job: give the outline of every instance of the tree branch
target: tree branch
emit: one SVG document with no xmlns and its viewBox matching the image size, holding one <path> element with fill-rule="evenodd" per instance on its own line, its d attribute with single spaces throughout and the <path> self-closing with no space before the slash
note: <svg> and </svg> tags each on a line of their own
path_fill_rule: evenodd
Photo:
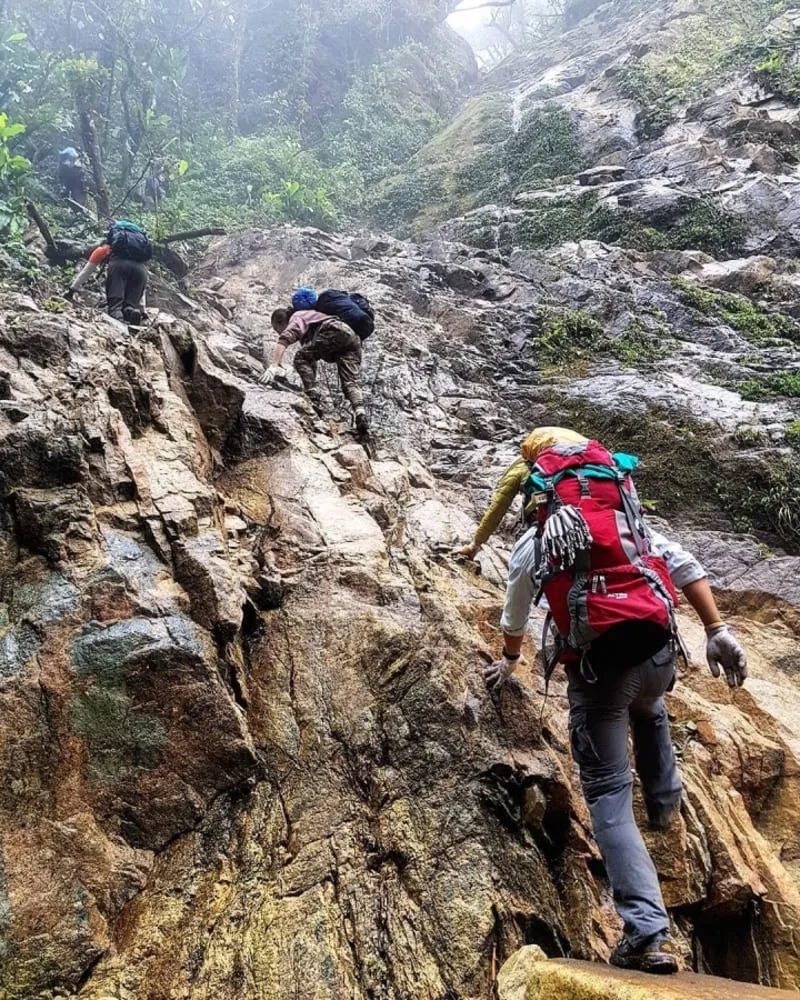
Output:
<svg viewBox="0 0 800 1000">
<path fill-rule="evenodd" d="M 32 200 L 26 199 L 26 209 L 31 219 L 36 225 L 44 239 L 48 247 L 52 250 L 56 250 L 56 243 L 48 226 Z"/>
<path fill-rule="evenodd" d="M 222 236 L 227 234 L 226 229 L 219 227 L 207 227 L 205 228 L 183 232 L 164 237 L 161 242 L 166 245 L 175 242 L 179 242 L 192 240 L 208 236 Z"/>
</svg>

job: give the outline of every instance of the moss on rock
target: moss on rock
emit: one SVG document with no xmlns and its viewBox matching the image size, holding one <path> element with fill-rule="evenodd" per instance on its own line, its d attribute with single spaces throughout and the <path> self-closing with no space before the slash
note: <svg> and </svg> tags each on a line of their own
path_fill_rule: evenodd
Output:
<svg viewBox="0 0 800 1000">
<path fill-rule="evenodd" d="M 767 340 L 782 339 L 800 345 L 800 324 L 787 314 L 767 310 L 743 296 L 698 286 L 677 278 L 672 284 L 682 301 L 699 313 L 724 322 L 754 344 L 762 344 Z"/>
</svg>

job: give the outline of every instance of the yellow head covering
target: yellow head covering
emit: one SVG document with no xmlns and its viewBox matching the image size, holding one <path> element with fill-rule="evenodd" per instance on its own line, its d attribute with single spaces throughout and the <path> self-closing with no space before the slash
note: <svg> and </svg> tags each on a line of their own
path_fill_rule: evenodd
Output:
<svg viewBox="0 0 800 1000">
<path fill-rule="evenodd" d="M 577 444 L 587 442 L 587 438 L 571 430 L 557 427 L 542 427 L 534 430 L 523 443 L 521 447 L 521 453 L 524 460 L 528 462 L 534 462 L 544 450 L 557 444 Z"/>
</svg>

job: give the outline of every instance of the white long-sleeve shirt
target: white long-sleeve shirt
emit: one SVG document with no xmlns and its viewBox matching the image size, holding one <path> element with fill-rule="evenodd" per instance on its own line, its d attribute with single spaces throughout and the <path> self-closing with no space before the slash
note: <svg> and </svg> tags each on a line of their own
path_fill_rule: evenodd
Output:
<svg viewBox="0 0 800 1000">
<path fill-rule="evenodd" d="M 531 607 L 539 588 L 534 579 L 536 564 L 535 540 L 538 527 L 533 526 L 517 543 L 511 555 L 505 604 L 500 626 L 507 635 L 517 636 L 526 634 Z M 706 577 L 706 572 L 696 558 L 676 542 L 648 526 L 654 554 L 665 559 L 675 590 L 681 590 L 690 584 Z"/>
</svg>

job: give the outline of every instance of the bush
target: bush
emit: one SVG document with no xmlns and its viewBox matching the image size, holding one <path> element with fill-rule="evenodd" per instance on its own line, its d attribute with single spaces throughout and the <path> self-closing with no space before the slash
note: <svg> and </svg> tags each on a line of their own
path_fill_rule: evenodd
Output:
<svg viewBox="0 0 800 1000">
<path fill-rule="evenodd" d="M 187 156 L 184 174 L 174 180 L 171 195 L 159 215 L 158 228 L 216 223 L 228 226 L 267 225 L 283 221 L 314 225 L 324 228 L 332 226 L 358 203 L 362 190 L 362 178 L 353 168 L 341 167 L 325 168 L 290 135 L 275 135 L 221 140 L 216 137 L 198 139 Z"/>
<path fill-rule="evenodd" d="M 547 106 L 533 111 L 524 118 L 518 131 L 511 135 L 504 147 L 505 168 L 513 185 L 519 188 L 535 185 L 539 182 L 575 173 L 581 167 L 581 155 L 577 140 L 575 125 L 569 113 L 558 106 Z"/>
<path fill-rule="evenodd" d="M 635 103 L 639 110 L 636 121 L 638 133 L 643 140 L 650 140 L 660 137 L 675 119 L 674 98 L 671 92 L 668 75 L 663 71 L 654 70 L 641 60 L 636 59 L 628 63 L 619 74 L 617 78 L 617 88 L 622 95 Z"/>
<path fill-rule="evenodd" d="M 678 279 L 672 283 L 682 301 L 702 314 L 722 321 L 755 344 L 774 339 L 784 339 L 800 345 L 800 324 L 790 317 L 780 312 L 768 312 L 744 296 L 703 288 Z"/>
<path fill-rule="evenodd" d="M 625 331 L 615 337 L 607 333 L 601 323 L 585 311 L 542 309 L 539 314 L 542 329 L 536 340 L 536 348 L 542 355 L 541 360 L 560 367 L 570 365 L 597 356 L 607 356 L 615 358 L 626 365 L 632 366 L 653 361 L 666 355 L 658 334 L 648 331 L 640 321 L 634 320 Z"/>
<path fill-rule="evenodd" d="M 683 250 L 698 249 L 716 256 L 726 256 L 737 252 L 744 241 L 745 229 L 740 221 L 708 201 L 696 202 L 678 219 L 663 230 L 655 228 L 628 211 L 616 211 L 597 204 L 597 196 L 593 191 L 576 198 L 543 201 L 541 207 L 531 208 L 517 227 L 517 240 L 520 246 L 545 250 L 566 242 L 592 239 L 645 252 L 670 249 Z"/>
<path fill-rule="evenodd" d="M 419 43 L 411 42 L 392 52 L 389 61 L 385 60 L 355 80 L 342 102 L 344 118 L 333 143 L 328 144 L 334 161 L 354 164 L 368 181 L 383 176 L 391 166 L 403 164 L 445 125 L 446 117 L 455 110 L 459 84 L 457 70 L 432 64 L 434 56 Z"/>
<path fill-rule="evenodd" d="M 745 399 L 751 401 L 759 401 L 777 397 L 800 398 L 800 371 L 781 371 L 736 383 L 731 386 Z"/>
</svg>

